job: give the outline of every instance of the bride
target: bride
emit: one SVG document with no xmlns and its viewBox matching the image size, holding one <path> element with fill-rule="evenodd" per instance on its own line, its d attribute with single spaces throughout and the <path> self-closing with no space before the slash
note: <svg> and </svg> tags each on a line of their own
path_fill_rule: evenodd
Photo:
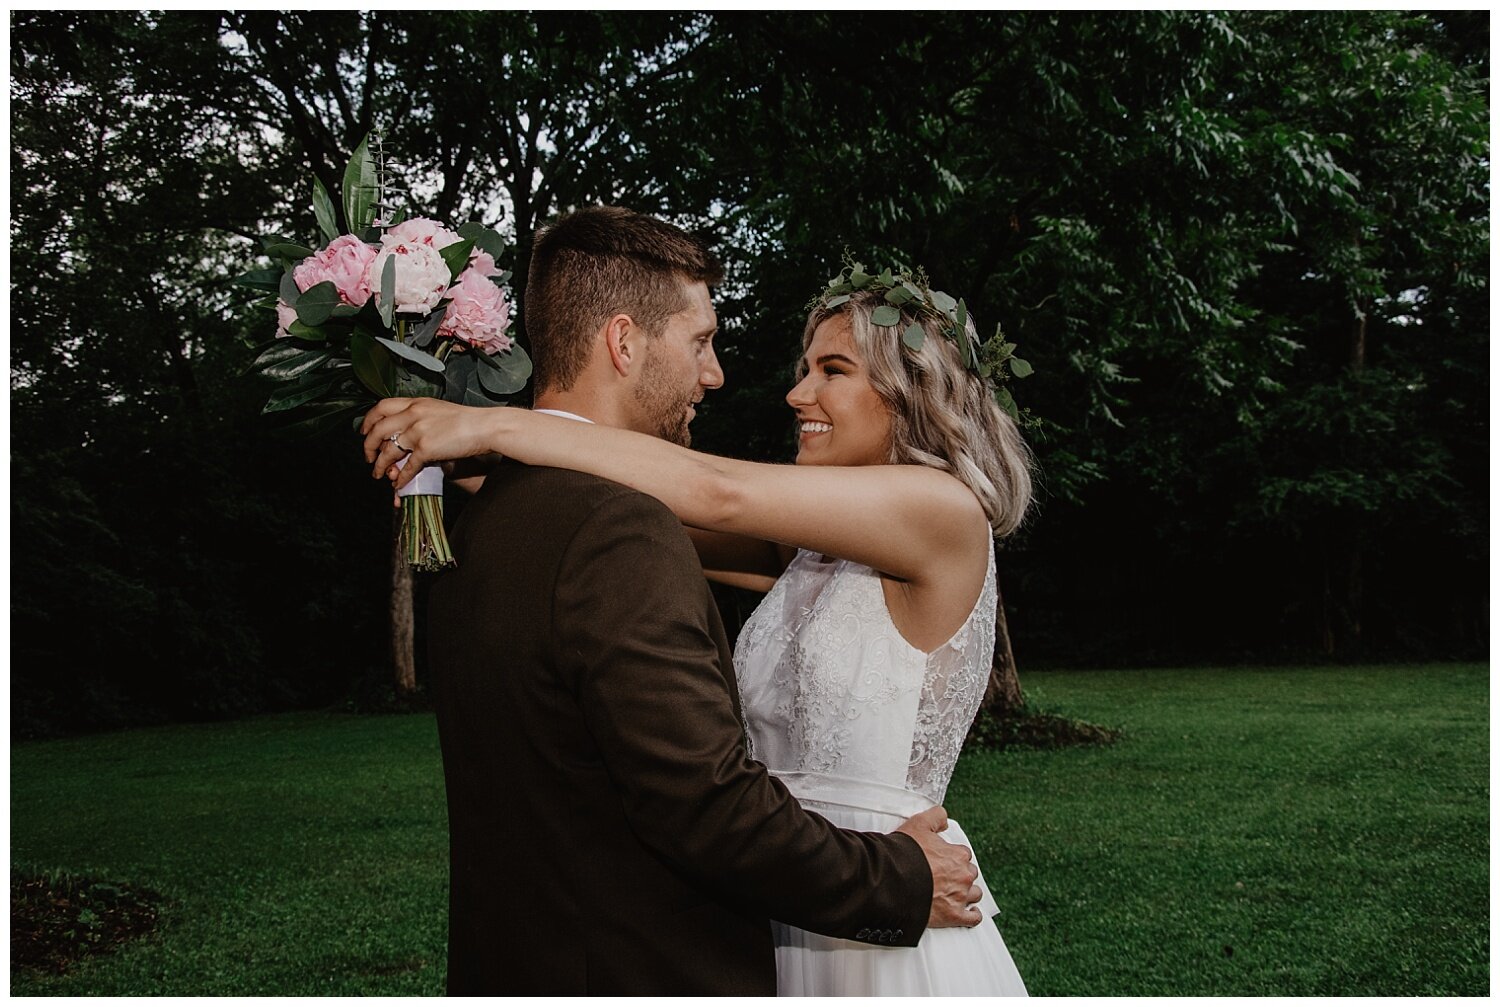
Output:
<svg viewBox="0 0 1500 1007">
<path fill-rule="evenodd" d="M 375 406 L 363 425 L 376 471 L 403 487 L 424 464 L 496 452 L 525 463 L 581 470 L 622 483 L 660 499 L 687 525 L 708 577 L 731 583 L 773 585 L 740 634 L 734 657 L 751 754 L 779 777 L 806 808 L 847 829 L 889 832 L 908 817 L 942 801 L 960 749 L 985 690 L 995 638 L 996 585 L 994 540 L 1018 527 L 1030 499 L 1028 453 L 1014 422 L 996 405 L 973 320 L 917 275 L 866 275 L 854 266 L 820 294 L 806 322 L 798 381 L 786 397 L 799 425 L 799 448 L 795 466 L 752 463 L 704 454 L 648 434 L 576 423 L 522 409 L 465 407 L 432 400 L 388 399 Z M 980 924 L 971 928 L 929 929 L 915 948 L 892 948 L 825 937 L 774 923 L 779 995 L 1024 995 L 1026 990 L 992 918 L 999 911 L 981 874 Z M 955 822 L 944 838 L 972 847 Z"/>
</svg>

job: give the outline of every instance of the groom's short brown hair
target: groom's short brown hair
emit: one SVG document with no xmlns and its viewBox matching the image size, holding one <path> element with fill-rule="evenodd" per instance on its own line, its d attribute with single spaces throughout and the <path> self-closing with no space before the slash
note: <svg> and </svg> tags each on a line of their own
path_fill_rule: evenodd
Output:
<svg viewBox="0 0 1500 1007">
<path fill-rule="evenodd" d="M 682 281 L 716 284 L 722 279 L 722 266 L 702 242 L 670 223 L 620 207 L 598 206 L 575 211 L 542 228 L 535 237 L 524 304 L 524 321 L 534 365 L 533 392 L 569 390 L 582 372 L 591 339 L 606 320 L 616 314 L 627 314 L 651 335 L 658 335 L 669 317 L 689 307 L 681 289 Z"/>
</svg>

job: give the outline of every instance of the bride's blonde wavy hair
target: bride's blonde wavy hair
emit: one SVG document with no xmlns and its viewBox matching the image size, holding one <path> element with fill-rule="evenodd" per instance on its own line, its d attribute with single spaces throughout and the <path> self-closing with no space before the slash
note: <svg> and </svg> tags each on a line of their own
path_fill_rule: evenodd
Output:
<svg viewBox="0 0 1500 1007">
<path fill-rule="evenodd" d="M 878 326 L 871 320 L 874 309 L 887 302 L 880 293 L 859 290 L 835 308 L 816 306 L 808 316 L 803 339 L 803 362 L 798 365 L 799 381 L 806 373 L 805 353 L 820 323 L 844 314 L 850 318 L 852 341 L 867 365 L 870 382 L 888 408 L 892 419 L 890 464 L 921 464 L 951 473 L 969 487 L 982 504 L 996 537 L 1007 535 L 1021 525 L 1032 496 L 1031 455 L 1014 420 L 995 403 L 989 380 L 963 366 L 957 346 L 944 335 L 936 318 L 918 318 L 926 334 L 921 349 L 913 351 L 902 342 L 902 329 L 911 322 L 909 314 L 894 326 Z M 980 338 L 971 316 L 966 320 L 968 337 L 976 347 Z"/>
</svg>

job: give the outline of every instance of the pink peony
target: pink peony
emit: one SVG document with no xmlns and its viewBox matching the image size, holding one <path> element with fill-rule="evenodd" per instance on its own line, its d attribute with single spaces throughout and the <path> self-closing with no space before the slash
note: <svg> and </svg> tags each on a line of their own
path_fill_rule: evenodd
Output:
<svg viewBox="0 0 1500 1007">
<path fill-rule="evenodd" d="M 396 243 L 415 244 L 424 244 L 439 251 L 463 240 L 457 233 L 428 218 L 411 218 L 386 230 L 381 239 L 383 247 Z"/>
<path fill-rule="evenodd" d="M 329 281 L 333 282 L 343 303 L 357 307 L 364 306 L 373 292 L 368 280 L 368 268 L 377 253 L 376 249 L 351 235 L 344 235 L 334 240 L 327 247 L 302 261 L 293 269 L 293 278 L 300 291 L 305 291 L 322 282 Z"/>
<path fill-rule="evenodd" d="M 463 272 L 449 292 L 451 299 L 437 333 L 439 337 L 456 338 L 491 355 L 511 348 L 513 341 L 506 333 L 510 320 L 510 306 L 503 290 L 480 271 L 472 267 Z"/>
<path fill-rule="evenodd" d="M 276 337 L 280 338 L 290 336 L 289 327 L 298 317 L 295 309 L 279 298 L 276 306 L 278 325 Z"/>
<path fill-rule="evenodd" d="M 471 256 L 468 269 L 477 270 L 481 276 L 487 277 L 500 275 L 501 271 L 489 253 L 475 249 Z"/>
<path fill-rule="evenodd" d="M 394 310 L 399 313 L 429 314 L 447 292 L 451 271 L 437 249 L 426 243 L 416 242 L 390 241 L 387 233 L 382 248 L 370 262 L 366 281 L 374 293 L 378 305 L 380 283 L 386 261 L 395 259 Z"/>
</svg>

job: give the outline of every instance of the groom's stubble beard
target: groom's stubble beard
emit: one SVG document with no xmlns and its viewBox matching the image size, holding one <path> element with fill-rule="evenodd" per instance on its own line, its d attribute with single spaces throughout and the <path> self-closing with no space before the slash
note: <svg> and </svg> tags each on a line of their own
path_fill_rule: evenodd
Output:
<svg viewBox="0 0 1500 1007">
<path fill-rule="evenodd" d="M 665 351 L 658 348 L 648 353 L 641 379 L 634 392 L 635 401 L 640 411 L 641 429 L 669 442 L 688 447 L 692 441 L 686 411 L 697 397 L 698 389 L 696 384 L 689 390 L 678 389 L 661 354 Z"/>
</svg>

